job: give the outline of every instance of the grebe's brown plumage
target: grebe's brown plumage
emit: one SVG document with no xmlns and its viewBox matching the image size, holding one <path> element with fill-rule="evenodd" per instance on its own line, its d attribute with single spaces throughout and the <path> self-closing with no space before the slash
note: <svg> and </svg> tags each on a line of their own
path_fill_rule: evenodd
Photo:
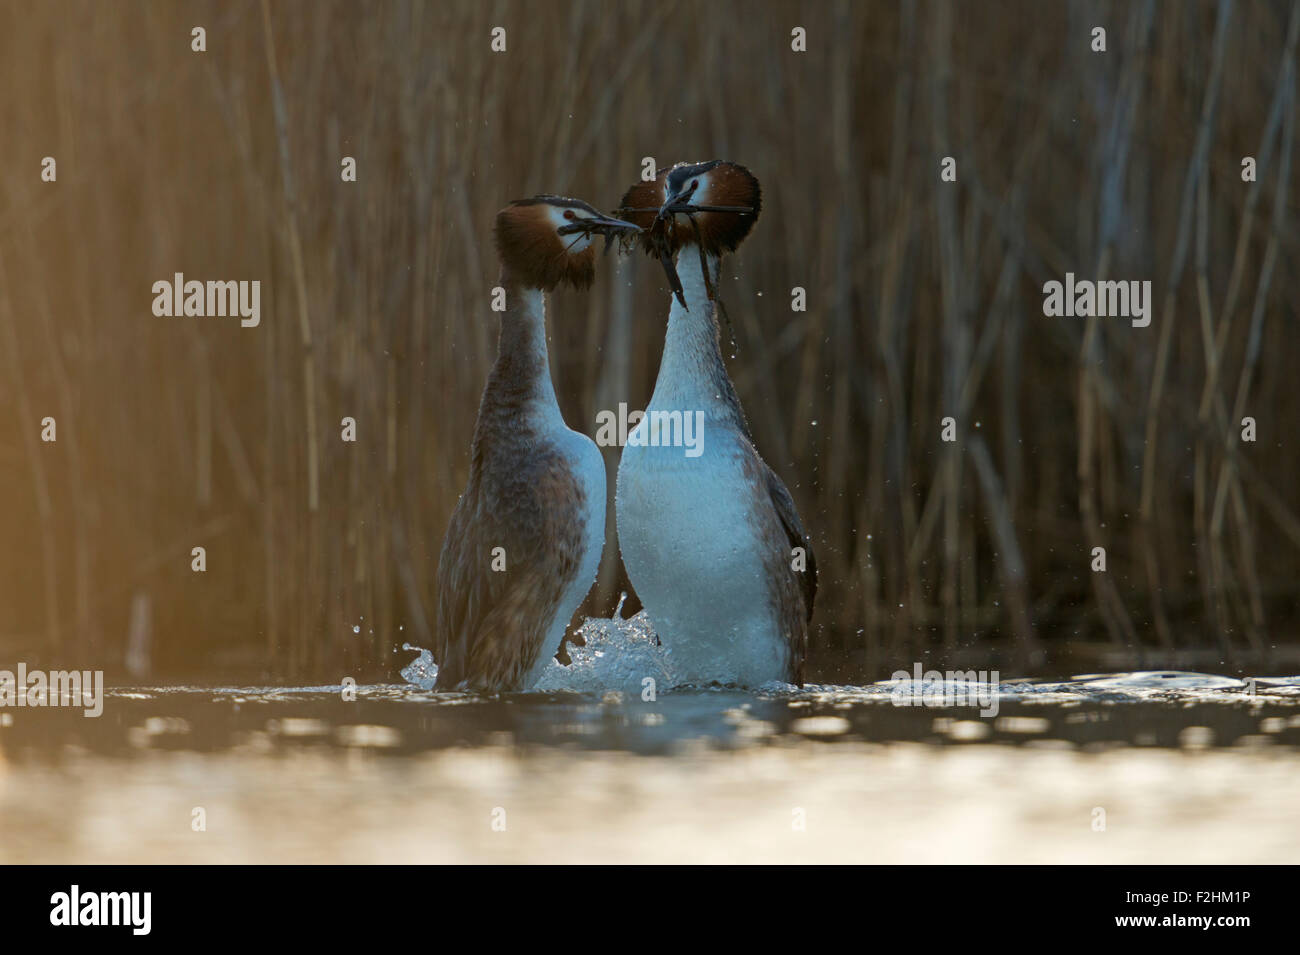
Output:
<svg viewBox="0 0 1300 955">
<path fill-rule="evenodd" d="M 494 243 L 503 267 L 526 286 L 549 292 L 565 284 L 579 290 L 586 290 L 592 285 L 595 275 L 595 246 L 589 245 L 577 252 L 570 249 L 577 237 L 560 237 L 551 220 L 554 210 L 562 210 L 564 215 L 575 215 L 579 209 L 599 217 L 598 211 L 580 200 L 553 196 L 539 196 L 531 199 L 517 200 L 498 213 L 493 230 Z"/>
<path fill-rule="evenodd" d="M 659 259 L 675 295 L 681 300 L 682 288 L 672 260 L 683 247 L 694 244 L 704 253 L 718 256 L 735 251 L 751 231 L 761 212 L 761 187 L 756 177 L 743 165 L 722 159 L 703 162 L 681 162 L 660 173 L 654 180 L 638 182 L 627 190 L 620 204 L 619 215 L 642 228 L 637 240 L 646 253 Z"/>
<path fill-rule="evenodd" d="M 627 235 L 636 227 L 602 215 L 586 203 L 563 197 L 541 196 L 512 203 L 497 215 L 494 232 L 506 300 L 496 360 L 481 399 L 473 439 L 468 482 L 449 523 L 440 556 L 433 645 L 438 690 L 510 691 L 527 689 L 559 645 L 560 634 L 594 580 L 604 539 L 606 480 L 603 458 L 592 440 L 565 427 L 551 382 L 545 344 L 545 293 L 563 284 L 586 289 L 594 279 L 593 235 Z"/>
</svg>

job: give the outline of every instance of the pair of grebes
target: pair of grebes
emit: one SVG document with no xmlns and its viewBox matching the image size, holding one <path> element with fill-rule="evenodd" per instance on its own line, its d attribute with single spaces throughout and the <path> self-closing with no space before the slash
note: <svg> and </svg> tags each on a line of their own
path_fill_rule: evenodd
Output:
<svg viewBox="0 0 1300 955">
<path fill-rule="evenodd" d="M 534 686 L 561 646 L 569 621 L 594 583 L 604 547 L 607 485 L 603 457 L 592 439 L 565 426 L 551 380 L 546 346 L 545 296 L 561 284 L 587 289 L 595 278 L 595 240 L 639 245 L 663 264 L 672 292 L 664 349 L 651 403 L 622 448 L 615 497 L 616 530 L 624 566 L 669 661 L 675 684 L 756 686 L 774 680 L 801 684 L 817 578 L 811 545 L 786 486 L 758 453 L 721 354 L 717 294 L 721 258 L 737 248 L 757 221 L 762 196 L 758 180 L 740 164 L 718 160 L 678 165 L 626 191 L 616 218 L 575 199 L 547 195 L 513 202 L 497 214 L 494 233 L 505 297 L 497 357 L 482 396 L 472 443 L 469 481 L 450 520 L 440 556 L 433 650 L 439 690 L 520 691 Z M 701 453 L 692 456 L 643 432 L 662 417 L 656 413 L 692 415 L 704 426 Z"/>
</svg>

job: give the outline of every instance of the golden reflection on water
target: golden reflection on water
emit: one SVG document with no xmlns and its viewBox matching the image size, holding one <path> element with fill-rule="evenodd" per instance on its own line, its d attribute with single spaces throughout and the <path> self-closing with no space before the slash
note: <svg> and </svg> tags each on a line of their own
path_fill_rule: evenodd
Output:
<svg viewBox="0 0 1300 955">
<path fill-rule="evenodd" d="M 723 750 L 685 740 L 668 756 L 509 744 L 444 749 L 397 756 L 381 752 L 393 739 L 377 731 L 353 728 L 346 748 L 323 746 L 276 749 L 263 737 L 219 753 L 147 750 L 128 760 L 70 751 L 58 762 L 0 760 L 0 863 L 545 862 L 658 862 L 1115 863 L 1174 862 L 1291 863 L 1300 857 L 1300 762 L 1289 748 L 1250 744 L 1218 749 L 1152 749 L 1118 746 L 1087 752 L 1058 740 L 948 746 L 911 742 L 825 742 L 793 736 L 769 745 Z M 192 829 L 195 808 L 205 811 L 206 831 Z"/>
</svg>

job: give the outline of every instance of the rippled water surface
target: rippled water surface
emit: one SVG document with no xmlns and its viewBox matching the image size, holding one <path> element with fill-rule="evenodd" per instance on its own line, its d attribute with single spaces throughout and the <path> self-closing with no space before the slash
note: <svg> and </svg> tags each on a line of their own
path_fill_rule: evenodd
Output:
<svg viewBox="0 0 1300 955">
<path fill-rule="evenodd" d="M 1008 682 L 973 705 L 897 705 L 917 688 L 907 684 L 666 692 L 649 702 L 634 693 L 536 693 L 487 698 L 395 685 L 340 687 L 139 687 L 110 689 L 99 719 L 61 708 L 0 710 L 0 862 L 230 861 L 871 861 L 1296 862 L 1300 852 L 1300 678 L 1242 680 L 1201 674 L 1158 672 L 1085 677 L 1065 682 Z"/>
</svg>

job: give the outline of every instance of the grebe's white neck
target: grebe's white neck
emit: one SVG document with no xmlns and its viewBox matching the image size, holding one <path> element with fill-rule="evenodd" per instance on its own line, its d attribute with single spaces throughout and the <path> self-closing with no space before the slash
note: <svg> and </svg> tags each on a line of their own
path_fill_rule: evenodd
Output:
<svg viewBox="0 0 1300 955">
<path fill-rule="evenodd" d="M 674 296 L 671 305 L 662 360 L 650 407 L 664 410 L 703 411 L 707 417 L 715 419 L 742 418 L 722 357 L 715 302 L 710 301 L 698 249 L 692 245 L 683 248 L 678 255 L 677 266 L 686 302 L 685 308 Z M 717 289 L 720 261 L 718 255 L 708 254 L 705 259 L 713 289 Z"/>
</svg>

